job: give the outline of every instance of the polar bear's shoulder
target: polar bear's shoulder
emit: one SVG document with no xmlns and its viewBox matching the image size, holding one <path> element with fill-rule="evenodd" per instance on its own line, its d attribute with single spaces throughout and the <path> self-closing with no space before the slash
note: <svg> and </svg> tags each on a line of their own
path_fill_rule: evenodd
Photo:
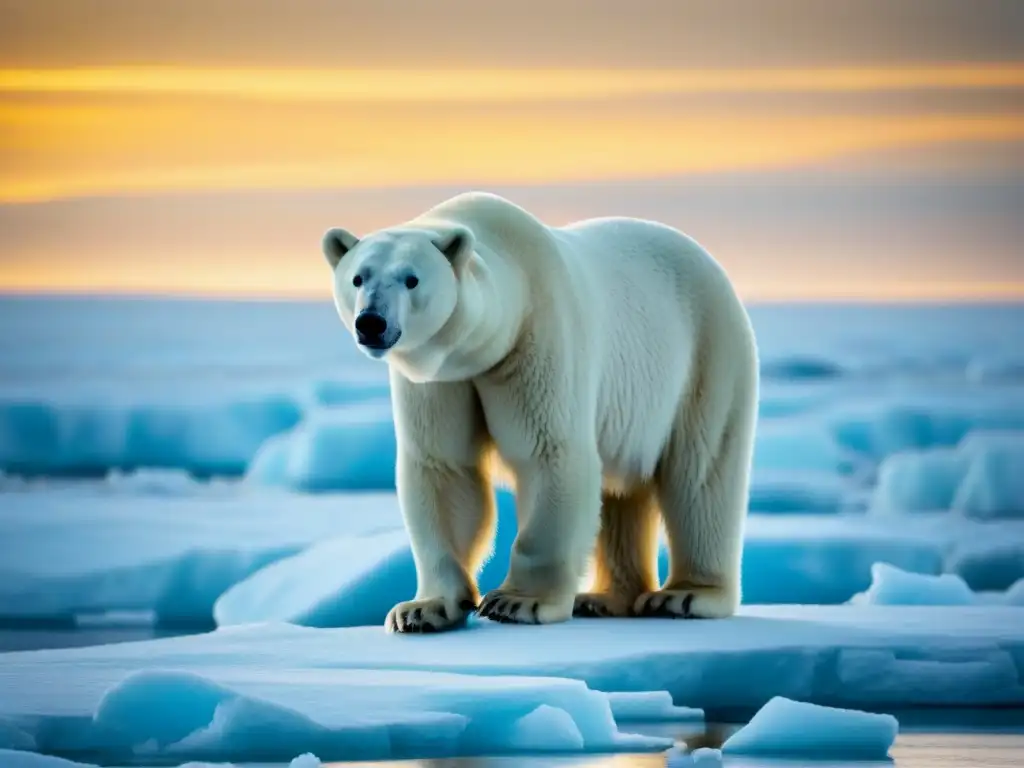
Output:
<svg viewBox="0 0 1024 768">
<path fill-rule="evenodd" d="M 534 247 L 551 241 L 551 230 L 540 219 L 514 203 L 496 194 L 476 191 L 458 194 L 434 206 L 418 218 L 422 220 L 463 226 L 471 230 L 478 241 L 504 251 L 511 247 L 514 252 L 519 247 Z"/>
</svg>

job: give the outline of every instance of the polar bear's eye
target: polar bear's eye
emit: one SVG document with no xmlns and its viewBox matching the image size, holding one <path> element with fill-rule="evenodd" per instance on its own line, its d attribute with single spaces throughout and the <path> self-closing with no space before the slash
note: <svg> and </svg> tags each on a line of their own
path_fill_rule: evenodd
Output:
<svg viewBox="0 0 1024 768">
<path fill-rule="evenodd" d="M 412 290 L 418 285 L 419 281 L 417 277 L 413 275 L 411 275 L 405 278 L 405 285 L 407 289 Z"/>
<path fill-rule="evenodd" d="M 354 287 L 358 287 L 357 288 L 361 286 L 363 282 L 363 278 L 359 275 L 353 277 L 352 283 Z"/>
</svg>

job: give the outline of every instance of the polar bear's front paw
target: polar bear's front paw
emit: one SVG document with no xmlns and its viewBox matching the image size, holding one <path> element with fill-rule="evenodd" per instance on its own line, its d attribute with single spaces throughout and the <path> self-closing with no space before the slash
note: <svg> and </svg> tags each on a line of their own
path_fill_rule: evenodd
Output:
<svg viewBox="0 0 1024 768">
<path fill-rule="evenodd" d="M 576 596 L 572 616 L 586 618 L 625 617 L 630 616 L 632 607 L 631 601 L 608 593 L 581 593 Z"/>
<path fill-rule="evenodd" d="M 645 593 L 634 602 L 633 611 L 636 616 L 680 618 L 725 618 L 734 614 L 737 606 L 737 601 L 733 594 L 719 587 L 699 586 L 682 586 Z"/>
<path fill-rule="evenodd" d="M 555 623 L 568 620 L 572 614 L 573 604 L 573 596 L 569 595 L 567 599 L 540 598 L 503 591 L 499 589 L 486 593 L 477 612 L 481 616 L 502 623 L 535 624 Z"/>
<path fill-rule="evenodd" d="M 468 616 L 476 607 L 472 600 L 466 598 L 447 602 L 443 597 L 399 603 L 390 611 L 385 621 L 385 631 L 392 633 L 432 633 L 452 629 L 465 623 Z"/>
</svg>

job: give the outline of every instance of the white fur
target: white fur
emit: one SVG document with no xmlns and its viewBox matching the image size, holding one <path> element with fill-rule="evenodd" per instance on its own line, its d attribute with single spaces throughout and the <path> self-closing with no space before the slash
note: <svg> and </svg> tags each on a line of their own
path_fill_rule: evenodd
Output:
<svg viewBox="0 0 1024 768">
<path fill-rule="evenodd" d="M 446 201 L 410 222 L 358 239 L 341 229 L 327 233 L 324 249 L 335 275 L 335 302 L 343 323 L 352 331 L 355 316 L 370 301 L 386 309 L 389 327 L 402 334 L 390 350 L 370 352 L 389 364 L 398 442 L 397 487 L 416 562 L 419 583 L 416 599 L 396 606 L 387 620 L 392 631 L 430 631 L 458 625 L 479 599 L 474 576 L 490 544 L 494 522 L 492 481 L 503 468 L 515 481 L 519 523 L 509 574 L 501 588 L 483 598 L 480 614 L 500 621 L 546 623 L 581 615 L 663 615 L 715 617 L 731 615 L 740 601 L 740 559 L 758 395 L 758 356 L 749 320 L 724 271 L 696 242 L 669 226 L 628 218 L 593 219 L 561 228 L 549 227 L 508 200 L 471 192 Z M 659 520 L 664 524 L 672 559 L 670 577 L 661 590 L 656 582 L 656 540 Z M 577 595 L 577 587 L 592 557 L 596 574 L 592 592 Z M 414 271 L 420 283 L 410 291 L 402 280 Z M 356 273 L 368 275 L 359 290 L 351 284 Z"/>
</svg>

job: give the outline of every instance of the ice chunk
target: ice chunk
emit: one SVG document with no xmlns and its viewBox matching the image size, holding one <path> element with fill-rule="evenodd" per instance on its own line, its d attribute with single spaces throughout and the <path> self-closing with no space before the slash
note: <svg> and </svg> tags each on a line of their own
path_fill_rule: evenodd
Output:
<svg viewBox="0 0 1024 768">
<path fill-rule="evenodd" d="M 288 640 L 278 647 L 275 660 L 246 653 L 248 632 L 238 629 L 200 637 L 175 639 L 161 656 L 159 645 L 125 644 L 122 652 L 141 645 L 142 654 L 121 654 L 75 669 L 75 686 L 68 687 L 66 673 L 51 666 L 48 672 L 26 653 L 27 666 L 55 681 L 63 675 L 70 694 L 56 701 L 41 690 L 0 694 L 0 711 L 32 712 L 42 750 L 67 753 L 88 744 L 112 763 L 128 755 L 150 759 L 286 760 L 307 749 L 327 759 L 392 759 L 543 750 L 604 751 L 628 748 L 663 749 L 672 741 L 659 738 L 633 738 L 618 732 L 606 696 L 575 680 L 522 676 L 480 676 L 381 669 L 339 669 L 324 665 L 327 655 L 292 657 Z M 272 635 L 288 627 L 253 627 L 258 634 Z M 378 629 L 378 643 L 406 638 L 388 638 Z M 0 668 L 19 655 L 0 656 Z M 197 640 L 204 650 L 195 654 Z"/>
<path fill-rule="evenodd" d="M 266 621 L 283 621 L 315 627 L 337 627 L 382 624 L 388 612 L 397 602 L 412 599 L 416 591 L 416 570 L 406 533 L 403 528 L 369 537 L 344 536 L 315 545 L 296 555 L 279 560 L 230 588 L 218 600 L 213 611 L 219 626 Z M 496 495 L 497 527 L 492 553 L 478 575 L 478 584 L 482 593 L 499 586 L 506 576 L 512 543 L 517 531 L 514 496 L 509 491 L 499 490 Z"/>
<path fill-rule="evenodd" d="M 299 744 L 315 745 L 319 748 L 331 748 L 332 731 L 299 712 L 276 703 L 242 695 L 197 675 L 181 672 L 146 671 L 130 675 L 102 697 L 92 720 L 97 729 L 114 733 L 137 753 L 234 756 L 265 760 L 284 760 L 294 755 Z M 378 750 L 386 743 L 385 734 L 377 733 Z"/>
<path fill-rule="evenodd" d="M 821 516 L 753 515 L 747 520 L 743 562 L 743 601 L 748 604 L 788 603 L 829 604 L 843 603 L 870 585 L 872 564 L 881 560 L 907 570 L 924 573 L 942 572 L 944 551 L 950 538 L 976 530 L 976 525 L 926 527 L 928 521 L 921 521 L 915 526 L 907 524 L 895 530 L 883 521 L 861 515 L 848 514 Z M 668 574 L 668 558 L 663 549 L 659 562 L 662 578 Z"/>
<path fill-rule="evenodd" d="M 945 570 L 959 575 L 975 591 L 1005 590 L 1024 577 L 1024 537 L 1018 532 L 1010 531 L 1008 536 L 993 530 L 988 537 L 989 541 L 979 541 L 977 536 L 965 538 L 967 543 L 954 549 L 946 560 Z"/>
<path fill-rule="evenodd" d="M 906 451 L 889 456 L 880 465 L 877 484 L 874 489 L 871 507 L 873 512 L 904 512 L 948 510 L 967 469 L 970 460 L 954 448 L 938 448 L 919 452 Z"/>
<path fill-rule="evenodd" d="M 7 750 L 7 749 L 28 751 L 36 749 L 35 741 L 33 737 L 15 724 L 0 718 L 0 750 Z"/>
<path fill-rule="evenodd" d="M 887 758 L 898 732 L 898 721 L 890 715 L 827 707 L 793 700 L 778 696 L 773 698 L 758 711 L 748 724 L 735 733 L 723 744 L 722 753 L 740 754 L 782 758 L 883 760 Z"/>
<path fill-rule="evenodd" d="M 703 747 L 687 752 L 679 747 L 675 747 L 666 753 L 666 768 L 716 768 L 722 764 L 722 751 L 718 749 Z"/>
<path fill-rule="evenodd" d="M 264 621 L 286 621 L 307 626 L 342 626 L 381 625 L 393 604 L 414 597 L 416 585 L 416 571 L 405 531 L 392 531 L 367 537 L 342 537 L 317 544 L 296 555 L 279 560 L 237 583 L 221 595 L 214 607 L 214 618 L 219 626 Z"/>
<path fill-rule="evenodd" d="M 311 753 L 305 753 L 294 758 L 289 764 L 289 768 L 320 768 L 322 763 L 318 757 Z"/>
<path fill-rule="evenodd" d="M 101 474 L 111 469 L 127 470 L 142 467 L 183 469 L 198 475 L 241 475 L 266 438 L 295 426 L 302 417 L 302 407 L 295 398 L 278 393 L 217 403 L 119 404 L 80 404 L 15 400 L 0 400 L 0 469 L 25 474 Z"/>
<path fill-rule="evenodd" d="M 1021 579 L 1011 586 L 1002 596 L 1002 602 L 1009 605 L 1024 606 L 1024 579 Z"/>
<path fill-rule="evenodd" d="M 971 433 L 960 445 L 960 450 L 970 458 L 970 463 L 952 501 L 952 509 L 977 519 L 989 519 L 1003 517 L 1024 517 L 1024 431 L 1014 432 L 997 432 Z"/>
<path fill-rule="evenodd" d="M 924 511 L 952 509 L 978 519 L 1024 516 L 1024 431 L 976 431 L 969 434 L 954 448 L 944 448 L 895 454 L 886 459 L 881 466 L 872 506 L 874 510 L 883 512 Z"/>
<path fill-rule="evenodd" d="M 908 572 L 885 563 L 876 563 L 871 567 L 872 583 L 867 591 L 856 595 L 850 601 L 854 603 L 884 605 L 970 605 L 976 602 L 976 596 L 962 578 L 954 574 L 933 575 Z"/>
<path fill-rule="evenodd" d="M 704 719 L 703 709 L 675 706 L 671 696 L 667 691 L 650 691 L 648 692 L 617 692 L 608 694 L 613 714 L 618 722 L 635 721 L 644 721 L 651 722 L 665 720 L 671 721 Z"/>
<path fill-rule="evenodd" d="M 544 704 L 514 722 L 507 737 L 496 746 L 498 751 L 581 752 L 585 746 L 584 739 L 571 715 L 566 711 Z"/>
<path fill-rule="evenodd" d="M 0 765 L 4 768 L 100 768 L 94 764 L 88 764 L 65 759 L 53 756 L 21 751 L 17 751 L 0 748 Z M 199 768 L 196 766 L 189 766 L 189 768 Z"/>
<path fill-rule="evenodd" d="M 0 618 L 71 621 L 78 616 L 115 611 L 152 612 L 161 623 L 212 626 L 214 603 L 226 590 L 274 561 L 299 553 L 315 542 L 345 534 L 355 536 L 404 528 L 394 495 L 364 494 L 341 497 L 299 495 L 265 491 L 257 495 L 240 486 L 230 493 L 189 497 L 111 494 L 104 486 L 90 484 L 74 487 L 5 493 L 0 512 Z"/>
<path fill-rule="evenodd" d="M 981 399 L 974 397 L 920 397 L 911 402 L 892 399 L 877 401 L 837 411 L 829 417 L 831 431 L 840 446 L 879 461 L 893 454 L 904 451 L 956 445 L 972 430 L 1011 429 L 1024 430 L 1024 399 L 1017 395 L 991 395 Z"/>
<path fill-rule="evenodd" d="M 247 475 L 247 482 L 259 485 L 281 486 L 304 492 L 346 490 L 394 490 L 396 444 L 390 401 L 377 398 L 334 409 L 311 413 L 303 423 L 291 431 L 271 438 L 258 452 Z"/>
<path fill-rule="evenodd" d="M 805 419 L 801 421 L 795 418 L 782 421 L 765 421 L 759 425 L 755 439 L 753 465 L 755 472 L 768 470 L 779 471 L 812 471 L 843 474 L 851 474 L 857 467 L 854 457 L 842 449 L 829 434 L 816 423 Z"/>
</svg>

